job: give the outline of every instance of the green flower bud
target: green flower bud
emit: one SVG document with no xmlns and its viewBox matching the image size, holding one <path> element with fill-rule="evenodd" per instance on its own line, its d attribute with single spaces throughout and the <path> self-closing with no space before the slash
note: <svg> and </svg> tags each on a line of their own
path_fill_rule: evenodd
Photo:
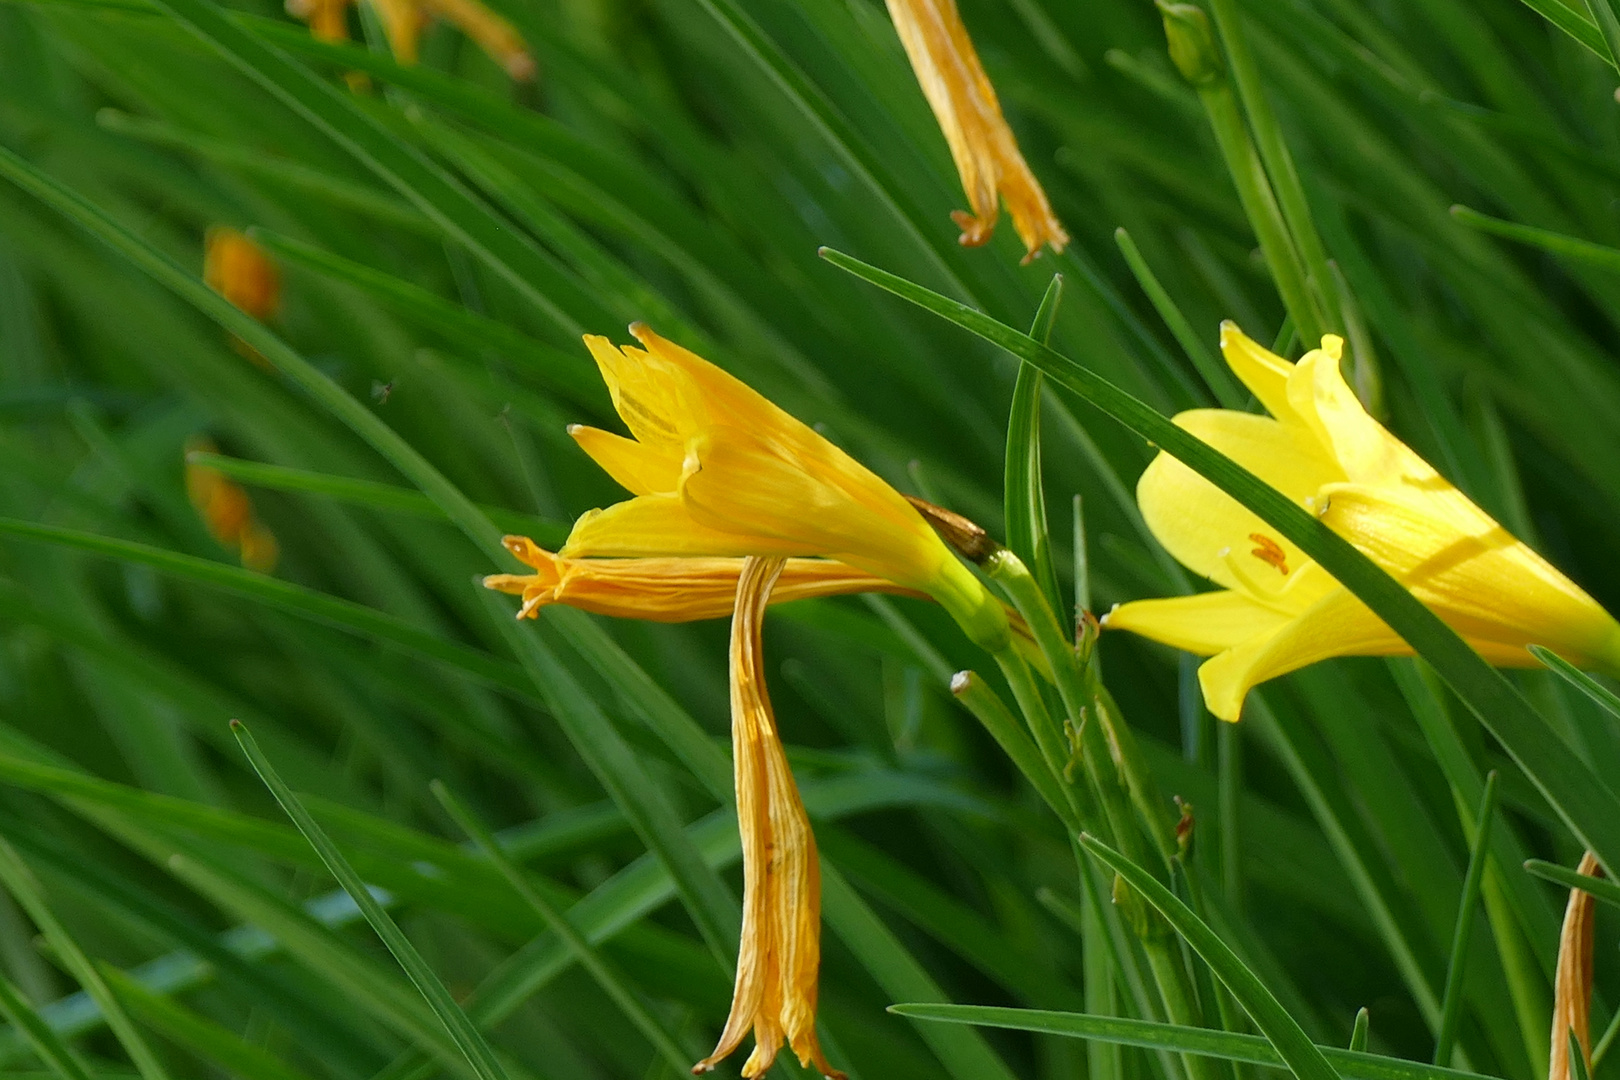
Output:
<svg viewBox="0 0 1620 1080">
<path fill-rule="evenodd" d="M 1189 83 L 1196 87 L 1206 86 L 1223 78 L 1225 73 L 1224 62 L 1208 16 L 1202 9 L 1192 4 L 1180 3 L 1160 3 L 1158 7 L 1162 17 L 1170 56 L 1177 69 Z"/>
</svg>

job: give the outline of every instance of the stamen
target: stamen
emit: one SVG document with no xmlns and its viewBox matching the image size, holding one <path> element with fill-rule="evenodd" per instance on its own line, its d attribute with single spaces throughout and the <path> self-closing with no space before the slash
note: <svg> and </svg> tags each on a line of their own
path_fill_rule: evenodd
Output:
<svg viewBox="0 0 1620 1080">
<path fill-rule="evenodd" d="M 1249 534 L 1249 539 L 1259 545 L 1250 552 L 1255 557 L 1266 564 L 1274 567 L 1286 577 L 1289 573 L 1286 563 L 1286 553 L 1277 541 L 1259 532 Z"/>
</svg>

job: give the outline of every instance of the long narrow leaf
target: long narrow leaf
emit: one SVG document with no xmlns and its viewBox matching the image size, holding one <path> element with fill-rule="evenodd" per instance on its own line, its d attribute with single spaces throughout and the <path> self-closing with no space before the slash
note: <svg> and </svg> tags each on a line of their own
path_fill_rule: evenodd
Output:
<svg viewBox="0 0 1620 1080">
<path fill-rule="evenodd" d="M 1235 462 L 1088 368 L 977 311 L 941 295 L 835 251 L 823 249 L 827 260 L 980 336 L 1041 369 L 1047 375 L 1199 473 L 1278 530 L 1350 590 L 1421 654 L 1476 716 L 1498 738 L 1572 832 L 1608 866 L 1620 867 L 1620 799 L 1549 727 L 1516 690 L 1449 627 L 1386 572 L 1322 522 Z"/>
</svg>

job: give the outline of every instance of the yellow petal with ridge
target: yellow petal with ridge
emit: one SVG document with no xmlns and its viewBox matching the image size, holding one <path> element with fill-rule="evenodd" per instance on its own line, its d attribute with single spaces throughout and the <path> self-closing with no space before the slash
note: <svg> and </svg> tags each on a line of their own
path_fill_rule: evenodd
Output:
<svg viewBox="0 0 1620 1080">
<path fill-rule="evenodd" d="M 788 556 L 812 556 L 822 554 L 803 542 L 729 533 L 713 529 L 694 521 L 677 495 L 652 495 L 633 498 L 604 509 L 589 511 L 578 519 L 559 554 L 572 558 L 592 557 L 707 556 L 741 557 L 761 553 Z"/>
<path fill-rule="evenodd" d="M 1172 556 L 1196 573 L 1231 589 L 1241 584 L 1226 564 L 1222 552 L 1230 549 L 1242 559 L 1257 545 L 1252 536 L 1266 536 L 1282 550 L 1289 572 L 1307 562 L 1301 551 L 1263 520 L 1172 456 L 1161 452 L 1143 473 L 1137 488 L 1138 503 L 1149 529 Z M 1174 418 L 1176 424 L 1238 462 L 1301 505 L 1325 484 L 1343 478 L 1332 462 L 1301 446 L 1289 428 L 1270 418 L 1227 410 L 1188 410 Z M 1258 572 L 1268 575 L 1278 572 L 1262 568 Z"/>
<path fill-rule="evenodd" d="M 1280 420 L 1288 419 L 1292 411 L 1288 397 L 1288 381 L 1294 365 L 1251 339 L 1229 320 L 1222 323 L 1220 329 L 1220 346 L 1224 357 L 1232 371 L 1272 416 Z"/>
<path fill-rule="evenodd" d="M 654 446 L 599 429 L 582 425 L 569 425 L 568 434 L 591 458 L 619 484 L 636 495 L 674 494 L 679 487 L 683 458 L 661 451 Z"/>
<path fill-rule="evenodd" d="M 1328 508 L 1323 520 L 1395 577 L 1466 638 L 1492 641 L 1520 650 L 1532 643 L 1548 646 L 1579 666 L 1612 665 L 1620 653 L 1620 624 L 1580 588 L 1454 489 L 1421 497 L 1363 485 L 1341 484 L 1327 487 Z M 1526 652 L 1514 661 L 1522 666 L 1534 662 Z"/>
<path fill-rule="evenodd" d="M 1258 637 L 1273 634 L 1289 621 L 1290 615 L 1257 603 L 1239 591 L 1220 590 L 1180 597 L 1133 601 L 1119 606 L 1104 616 L 1103 623 L 1109 629 L 1123 629 L 1195 655 L 1210 656 Z"/>
</svg>

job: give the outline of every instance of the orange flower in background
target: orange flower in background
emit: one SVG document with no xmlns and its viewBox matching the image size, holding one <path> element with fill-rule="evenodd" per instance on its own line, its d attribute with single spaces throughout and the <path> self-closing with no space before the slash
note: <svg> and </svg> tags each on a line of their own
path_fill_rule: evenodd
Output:
<svg viewBox="0 0 1620 1080">
<path fill-rule="evenodd" d="M 707 1072 L 736 1049 L 751 1028 L 756 1045 L 740 1071 L 750 1080 L 768 1071 L 785 1041 L 802 1063 L 829 1078 L 843 1077 L 825 1060 L 815 1030 L 820 948 L 820 877 L 815 840 L 784 752 L 764 679 L 761 623 L 774 586 L 787 561 L 781 558 L 747 558 L 737 585 L 730 645 L 731 715 L 738 819 L 743 851 L 744 886 L 742 937 L 731 1012 L 713 1053 L 693 1067 L 694 1074 Z"/>
<path fill-rule="evenodd" d="M 272 532 L 256 519 L 250 499 L 244 490 L 216 469 L 194 460 L 194 455 L 215 453 L 218 449 L 208 438 L 200 437 L 188 441 L 186 448 L 185 484 L 188 497 L 210 533 L 220 544 L 237 553 L 244 568 L 266 573 L 272 571 L 279 558 L 279 546 Z"/>
<path fill-rule="evenodd" d="M 484 577 L 484 587 L 523 597 L 518 618 L 534 618 L 546 604 L 559 603 L 601 615 L 661 622 L 685 622 L 732 615 L 743 558 L 568 558 L 547 551 L 524 536 L 506 536 L 502 542 L 514 556 L 537 572 L 529 575 L 500 574 Z M 772 604 L 815 597 L 871 592 L 924 595 L 829 559 L 788 559 L 770 597 Z"/>
<path fill-rule="evenodd" d="M 979 247 L 991 238 L 999 215 L 999 202 L 1004 199 L 1016 230 L 1026 247 L 1025 264 L 1035 258 L 1045 244 L 1060 253 L 1070 239 L 1053 212 L 1046 194 L 1023 158 L 953 0 L 887 0 L 888 10 L 918 80 L 945 137 L 959 173 L 972 212 L 954 211 L 951 217 L 962 230 L 960 244 Z"/>
<path fill-rule="evenodd" d="M 264 250 L 240 231 L 226 226 L 215 226 L 208 229 L 205 240 L 204 280 L 208 286 L 242 311 L 261 321 L 274 317 L 279 307 L 281 286 L 280 271 Z"/>
<path fill-rule="evenodd" d="M 417 62 L 419 40 L 422 32 L 435 16 L 453 24 L 474 41 L 515 80 L 524 81 L 534 78 L 536 65 L 524 39 L 512 24 L 476 0 L 370 0 L 382 24 L 395 59 L 404 65 Z M 349 0 L 286 0 L 286 11 L 309 24 L 313 36 L 320 40 L 339 41 L 348 37 L 345 13 Z"/>
</svg>

